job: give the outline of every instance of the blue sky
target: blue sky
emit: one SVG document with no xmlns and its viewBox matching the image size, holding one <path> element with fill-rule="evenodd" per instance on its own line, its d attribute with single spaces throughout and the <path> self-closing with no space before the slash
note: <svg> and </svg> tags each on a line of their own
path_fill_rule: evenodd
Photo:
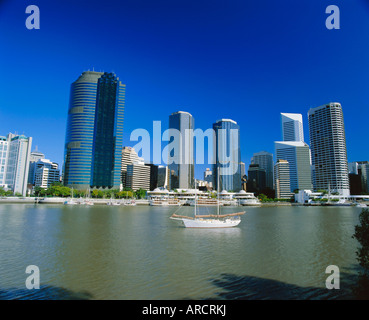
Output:
<svg viewBox="0 0 369 320">
<path fill-rule="evenodd" d="M 248 166 L 253 153 L 264 150 L 274 153 L 274 141 L 281 139 L 280 112 L 303 113 L 305 140 L 309 143 L 307 116 L 309 108 L 332 102 L 340 102 L 343 108 L 349 161 L 369 160 L 368 136 L 369 110 L 369 0 L 258 1 L 236 0 L 170 0 L 71 1 L 67 0 L 35 1 L 2 0 L 0 4 L 0 61 L 2 73 L 0 80 L 0 136 L 11 132 L 23 133 L 34 138 L 33 144 L 51 160 L 62 164 L 70 85 L 84 70 L 115 72 L 127 86 L 124 132 L 124 145 L 135 145 L 129 139 L 130 133 L 138 127 L 151 131 L 153 120 L 162 120 L 163 132 L 168 124 L 168 115 L 179 110 L 188 111 L 195 117 L 195 127 L 205 130 L 220 118 L 231 118 L 239 123 L 241 130 L 241 158 Z M 341 30 L 329 30 L 325 27 L 326 7 L 333 4 L 340 8 Z M 40 7 L 40 30 L 28 30 L 25 26 L 26 14 L 25 9 L 30 3 Z M 202 177 L 205 166 L 196 167 L 196 177 Z"/>
</svg>

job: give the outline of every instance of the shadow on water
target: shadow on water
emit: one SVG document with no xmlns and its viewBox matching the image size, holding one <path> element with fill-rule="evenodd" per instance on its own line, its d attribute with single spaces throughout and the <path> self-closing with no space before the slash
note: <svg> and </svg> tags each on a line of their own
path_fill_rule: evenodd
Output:
<svg viewBox="0 0 369 320">
<path fill-rule="evenodd" d="M 44 285 L 46 286 L 40 286 L 40 289 L 30 289 L 32 290 L 24 289 L 18 289 L 14 288 L 4 289 L 0 289 L 0 300 L 88 300 L 94 298 L 91 294 L 87 292 L 74 292 L 70 290 L 60 287 L 50 286 Z"/>
<path fill-rule="evenodd" d="M 361 287 L 360 283 L 361 279 L 359 275 L 351 272 L 356 272 L 360 269 L 355 266 L 346 268 L 344 272 L 340 271 L 340 289 L 333 289 L 329 290 L 324 287 L 303 287 L 275 280 L 262 278 L 251 276 L 243 276 L 225 273 L 221 274 L 219 278 L 211 279 L 212 284 L 223 290 L 217 292 L 215 297 L 208 297 L 200 300 L 215 300 L 219 299 L 232 300 L 350 300 L 369 299 L 369 287 L 365 288 L 364 292 L 357 289 Z"/>
</svg>

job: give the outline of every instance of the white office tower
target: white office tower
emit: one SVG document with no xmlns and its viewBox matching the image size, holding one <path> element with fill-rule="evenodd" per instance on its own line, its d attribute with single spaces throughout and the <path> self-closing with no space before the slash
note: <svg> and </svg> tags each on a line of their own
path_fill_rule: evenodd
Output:
<svg viewBox="0 0 369 320">
<path fill-rule="evenodd" d="M 35 164 L 35 182 L 34 182 L 36 187 L 40 187 L 45 189 L 49 187 L 54 183 L 56 182 L 60 182 L 60 171 L 58 168 L 58 164 L 49 160 L 45 159 L 39 159 Z"/>
<path fill-rule="evenodd" d="M 5 184 L 11 190 L 15 193 L 19 193 L 25 196 L 27 191 L 27 187 L 29 166 L 30 155 L 32 142 L 32 138 L 22 135 L 18 135 L 9 133 L 7 137 L 7 143 L 8 141 L 7 150 L 7 163 L 5 171 L 6 171 Z"/>
<path fill-rule="evenodd" d="M 7 188 L 7 185 L 5 184 L 6 172 L 7 161 L 8 151 L 8 139 L 4 136 L 0 136 L 0 187 Z"/>
<path fill-rule="evenodd" d="M 285 113 L 281 113 L 282 131 L 283 142 L 284 141 L 304 141 L 303 125 L 302 116 L 301 114 Z"/>
<path fill-rule="evenodd" d="M 277 160 L 277 162 L 274 167 L 275 188 L 275 192 L 276 198 L 281 199 L 287 199 L 291 197 L 290 176 L 290 167 L 288 161 L 284 160 Z"/>
<path fill-rule="evenodd" d="M 126 187 L 132 189 L 133 191 L 137 191 L 139 189 L 150 190 L 150 167 L 145 165 L 143 161 L 138 161 L 131 164 L 127 165 L 126 180 Z"/>
<path fill-rule="evenodd" d="M 133 163 L 141 161 L 140 160 L 140 159 L 134 148 L 130 147 L 123 147 L 122 151 L 121 170 L 122 187 L 125 188 L 126 186 L 126 182 L 127 166 Z"/>
<path fill-rule="evenodd" d="M 41 159 L 45 159 L 45 155 L 39 151 L 38 150 L 37 145 L 35 149 L 35 150 L 31 152 L 30 157 L 29 172 L 28 179 L 28 183 L 34 185 L 35 185 L 35 175 L 36 165 L 37 161 Z"/>
<path fill-rule="evenodd" d="M 273 189 L 273 154 L 265 151 L 260 151 L 262 152 L 254 153 L 252 158 L 251 161 L 252 164 L 258 164 L 260 169 L 264 169 L 266 174 L 266 187 Z"/>
<path fill-rule="evenodd" d="M 206 186 L 207 187 L 212 188 L 213 186 L 213 175 L 211 170 L 209 169 L 211 168 L 206 168 L 205 172 L 204 173 L 204 179 Z M 198 184 L 197 186 L 199 186 Z"/>
<path fill-rule="evenodd" d="M 310 153 L 309 146 L 305 142 L 299 141 L 292 141 L 288 142 L 282 141 L 276 141 L 275 144 L 275 150 L 276 160 L 287 160 L 289 164 L 290 178 L 290 184 L 291 192 L 294 192 L 296 189 L 301 190 L 312 190 L 312 177 L 311 172 Z"/>
<path fill-rule="evenodd" d="M 329 190 L 332 192 L 337 192 L 341 195 L 346 196 L 350 194 L 347 155 L 345 133 L 342 108 L 339 103 L 331 103 L 310 109 L 308 113 L 310 137 L 312 163 L 315 172 L 313 184 L 315 190 Z"/>
</svg>

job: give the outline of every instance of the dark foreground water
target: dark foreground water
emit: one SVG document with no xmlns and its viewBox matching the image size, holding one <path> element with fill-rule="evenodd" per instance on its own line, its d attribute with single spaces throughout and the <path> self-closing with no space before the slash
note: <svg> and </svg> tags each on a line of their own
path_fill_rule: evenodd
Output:
<svg viewBox="0 0 369 320">
<path fill-rule="evenodd" d="M 168 217 L 177 209 L 145 206 L 127 207 L 93 206 L 89 207 L 54 205 L 0 204 L 0 299 L 214 299 L 352 299 L 351 288 L 356 279 L 357 265 L 355 253 L 358 243 L 351 238 L 361 209 L 346 207 L 274 207 L 242 208 L 247 211 L 239 227 L 227 229 L 187 229 L 179 227 Z M 25 270 L 28 265 L 36 265 L 40 268 L 41 290 L 26 290 L 25 283 L 27 276 Z M 325 286 L 327 275 L 325 271 L 328 265 L 337 265 L 340 269 L 340 290 L 328 290 Z M 192 213 L 193 207 L 184 207 L 180 214 Z M 241 208 L 228 208 L 230 212 Z"/>
</svg>

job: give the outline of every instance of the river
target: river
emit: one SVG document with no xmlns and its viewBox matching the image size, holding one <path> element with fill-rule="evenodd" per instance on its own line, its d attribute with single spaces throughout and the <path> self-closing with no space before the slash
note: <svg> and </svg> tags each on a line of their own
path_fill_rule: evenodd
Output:
<svg viewBox="0 0 369 320">
<path fill-rule="evenodd" d="M 357 272 L 356 250 L 358 243 L 352 237 L 361 209 L 353 207 L 308 207 L 298 206 L 276 207 L 242 207 L 247 211 L 238 227 L 225 229 L 192 229 L 182 228 L 168 218 L 177 208 L 142 206 L 128 207 L 118 206 L 72 206 L 37 204 L 0 204 L 0 299 L 132 299 L 136 300 L 199 299 L 352 299 L 350 287 Z M 27 265 L 36 265 L 40 271 L 41 290 L 27 290 L 24 284 L 28 276 L 25 272 Z M 325 283 L 328 276 L 325 272 L 328 265 L 337 265 L 340 271 L 340 289 L 327 290 Z M 182 207 L 179 213 L 191 215 L 193 207 Z M 230 212 L 241 209 L 230 207 L 223 210 Z"/>
</svg>

